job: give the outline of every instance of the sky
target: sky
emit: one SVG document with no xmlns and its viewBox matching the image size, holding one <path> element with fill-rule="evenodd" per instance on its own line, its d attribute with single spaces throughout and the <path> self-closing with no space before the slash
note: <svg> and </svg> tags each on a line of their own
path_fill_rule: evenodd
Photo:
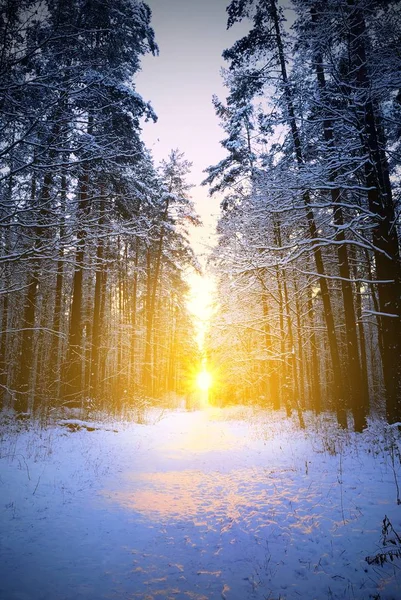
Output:
<svg viewBox="0 0 401 600">
<path fill-rule="evenodd" d="M 226 95 L 220 75 L 220 70 L 223 65 L 222 51 L 233 44 L 245 31 L 245 25 L 238 25 L 227 31 L 226 26 L 227 21 L 226 8 L 229 0 L 146 0 L 152 11 L 152 23 L 159 48 L 159 57 L 145 56 L 142 60 L 142 71 L 136 79 L 136 89 L 146 100 L 150 101 L 158 117 L 158 123 L 143 123 L 143 139 L 152 152 L 157 163 L 168 155 L 172 148 L 179 148 L 194 165 L 189 180 L 193 184 L 192 195 L 197 210 L 204 224 L 203 228 L 193 232 L 192 239 L 193 247 L 200 258 L 212 241 L 212 234 L 219 210 L 220 198 L 208 198 L 208 188 L 199 186 L 205 176 L 203 171 L 207 166 L 218 163 L 226 154 L 219 142 L 225 135 L 214 112 L 211 99 L 214 93 L 224 100 Z"/>
</svg>

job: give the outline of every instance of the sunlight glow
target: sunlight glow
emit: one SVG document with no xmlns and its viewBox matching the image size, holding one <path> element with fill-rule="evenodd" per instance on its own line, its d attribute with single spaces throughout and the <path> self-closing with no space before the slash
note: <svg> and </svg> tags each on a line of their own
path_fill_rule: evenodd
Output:
<svg viewBox="0 0 401 600">
<path fill-rule="evenodd" d="M 213 311 L 212 304 L 212 297 L 215 285 L 213 280 L 209 277 L 193 274 L 188 277 L 191 289 L 190 299 L 188 303 L 188 307 L 191 313 L 194 315 L 197 332 L 196 340 L 201 351 L 204 349 L 205 334 Z"/>
<path fill-rule="evenodd" d="M 212 384 L 212 378 L 210 374 L 205 369 L 198 374 L 197 379 L 197 385 L 200 390 L 204 391 L 208 391 Z"/>
</svg>

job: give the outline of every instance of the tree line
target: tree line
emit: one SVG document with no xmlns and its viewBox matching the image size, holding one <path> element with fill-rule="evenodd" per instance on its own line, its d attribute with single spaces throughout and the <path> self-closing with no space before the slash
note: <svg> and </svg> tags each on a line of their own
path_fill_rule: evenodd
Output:
<svg viewBox="0 0 401 600">
<path fill-rule="evenodd" d="M 213 192 L 225 192 L 218 227 L 218 243 L 210 262 L 216 277 L 218 303 L 208 340 L 209 360 L 228 398 L 257 400 L 298 413 L 302 424 L 304 409 L 334 410 L 339 424 L 345 428 L 352 413 L 354 429 L 361 432 L 372 409 L 392 423 L 401 421 L 401 350 L 400 305 L 401 275 L 399 229 L 400 224 L 401 44 L 401 16 L 399 3 L 385 0 L 293 0 L 287 13 L 277 0 L 232 0 L 228 7 L 228 28 L 241 21 L 249 22 L 249 32 L 223 53 L 228 65 L 223 74 L 227 95 L 224 101 L 214 97 L 215 110 L 225 134 L 222 144 L 227 154 L 221 162 L 208 168 L 206 182 Z"/>
<path fill-rule="evenodd" d="M 170 392 L 182 392 L 191 363 L 198 358 L 193 327 L 184 299 L 188 289 L 184 270 L 199 267 L 189 243 L 188 225 L 200 224 L 189 195 L 187 179 L 191 164 L 175 149 L 157 169 L 141 138 L 141 119 L 157 119 L 152 108 L 135 89 L 135 77 L 144 53 L 157 53 L 149 6 L 138 0 L 69 0 L 1 0 L 0 31 L 0 227 L 0 324 L 0 405 L 12 407 L 20 414 L 64 404 L 79 406 L 89 400 L 101 407 L 120 407 L 141 397 L 154 397 Z"/>
</svg>

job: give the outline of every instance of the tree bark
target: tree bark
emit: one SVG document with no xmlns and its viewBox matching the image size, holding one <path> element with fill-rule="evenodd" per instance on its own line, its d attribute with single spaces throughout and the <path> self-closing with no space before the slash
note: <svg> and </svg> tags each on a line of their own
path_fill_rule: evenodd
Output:
<svg viewBox="0 0 401 600">
<path fill-rule="evenodd" d="M 340 360 L 330 296 L 326 278 L 321 248 L 317 244 L 318 232 L 311 204 L 309 192 L 305 191 L 303 196 L 309 233 L 312 243 L 312 252 L 314 257 L 321 293 L 333 372 L 335 405 L 338 423 L 342 428 L 347 428 L 347 418 L 345 406 L 345 397 Z M 270 0 L 271 12 L 274 25 L 278 55 L 279 60 L 290 129 L 293 141 L 296 159 L 299 166 L 304 164 L 301 142 L 296 121 L 292 93 L 289 86 L 282 39 L 277 11 L 276 0 Z"/>
<path fill-rule="evenodd" d="M 82 395 L 83 381 L 82 382 L 83 369 L 83 317 L 82 313 L 83 293 L 83 280 L 86 240 L 87 233 L 83 223 L 77 234 L 77 239 L 75 259 L 75 267 L 73 279 L 69 332 L 67 354 L 64 372 L 63 383 L 63 398 L 72 402 L 70 404 L 79 403 Z M 89 177 L 87 169 L 85 169 L 81 176 L 79 193 L 78 210 L 79 219 L 84 222 L 90 210 L 90 204 L 88 187 Z"/>
<path fill-rule="evenodd" d="M 362 386 L 362 377 L 361 366 L 358 348 L 358 340 L 354 301 L 349 262 L 344 230 L 344 217 L 341 202 L 341 191 L 338 187 L 330 191 L 333 207 L 333 214 L 336 231 L 336 241 L 341 242 L 337 247 L 337 252 L 339 271 L 341 282 L 345 324 L 348 384 L 350 392 L 353 417 L 355 430 L 361 432 L 367 426 L 366 417 L 369 411 L 369 396 L 365 394 L 368 390 Z M 314 60 L 317 80 L 323 102 L 326 89 L 326 82 L 322 56 L 320 52 L 316 50 Z M 324 137 L 329 154 L 334 148 L 334 134 L 332 120 L 325 115 L 323 119 L 323 129 Z M 336 169 L 331 169 L 329 176 L 329 181 L 334 184 L 339 174 Z M 317 23 L 317 11 L 313 7 L 311 13 L 313 25 Z"/>
<path fill-rule="evenodd" d="M 386 392 L 386 410 L 389 423 L 401 421 L 401 275 L 400 252 L 397 231 L 397 223 L 387 162 L 384 145 L 384 135 L 379 126 L 371 93 L 371 83 L 367 68 L 366 39 L 366 27 L 362 11 L 353 0 L 347 0 L 350 37 L 350 45 L 353 62 L 354 83 L 358 91 L 357 106 L 357 113 L 363 146 L 368 156 L 364 164 L 365 177 L 368 190 L 367 194 L 369 210 L 377 217 L 372 232 L 376 272 L 383 349 L 382 361 L 384 381 Z"/>
<path fill-rule="evenodd" d="M 101 393 L 100 369 L 101 351 L 101 339 L 104 321 L 104 315 L 102 311 L 102 297 L 105 292 L 104 289 L 105 276 L 104 251 L 103 226 L 105 222 L 105 204 L 102 189 L 100 193 L 101 199 L 99 205 L 99 217 L 98 221 L 99 227 L 99 237 L 97 242 L 95 272 L 95 279 L 94 302 L 92 320 L 92 347 L 90 369 L 90 388 L 92 397 L 98 400 Z"/>
</svg>

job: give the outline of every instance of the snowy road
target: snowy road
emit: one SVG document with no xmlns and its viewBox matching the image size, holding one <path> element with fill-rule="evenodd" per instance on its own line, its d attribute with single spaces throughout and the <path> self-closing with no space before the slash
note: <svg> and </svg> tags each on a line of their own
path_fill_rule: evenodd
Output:
<svg viewBox="0 0 401 600">
<path fill-rule="evenodd" d="M 401 578 L 397 561 L 383 567 L 368 564 L 364 558 L 380 551 L 382 521 L 386 514 L 397 532 L 401 532 L 401 506 L 397 505 L 396 481 L 401 477 L 400 464 L 395 450 L 387 451 L 389 439 L 383 440 L 377 427 L 359 436 L 338 432 L 333 426 L 316 424 L 305 433 L 283 417 L 245 409 L 165 413 L 161 419 L 144 424 L 114 425 L 120 431 L 67 432 L 62 427 L 2 436 L 0 468 L 0 600 L 167 599 L 281 600 L 338 598 L 387 600 L 401 598 Z"/>
</svg>

